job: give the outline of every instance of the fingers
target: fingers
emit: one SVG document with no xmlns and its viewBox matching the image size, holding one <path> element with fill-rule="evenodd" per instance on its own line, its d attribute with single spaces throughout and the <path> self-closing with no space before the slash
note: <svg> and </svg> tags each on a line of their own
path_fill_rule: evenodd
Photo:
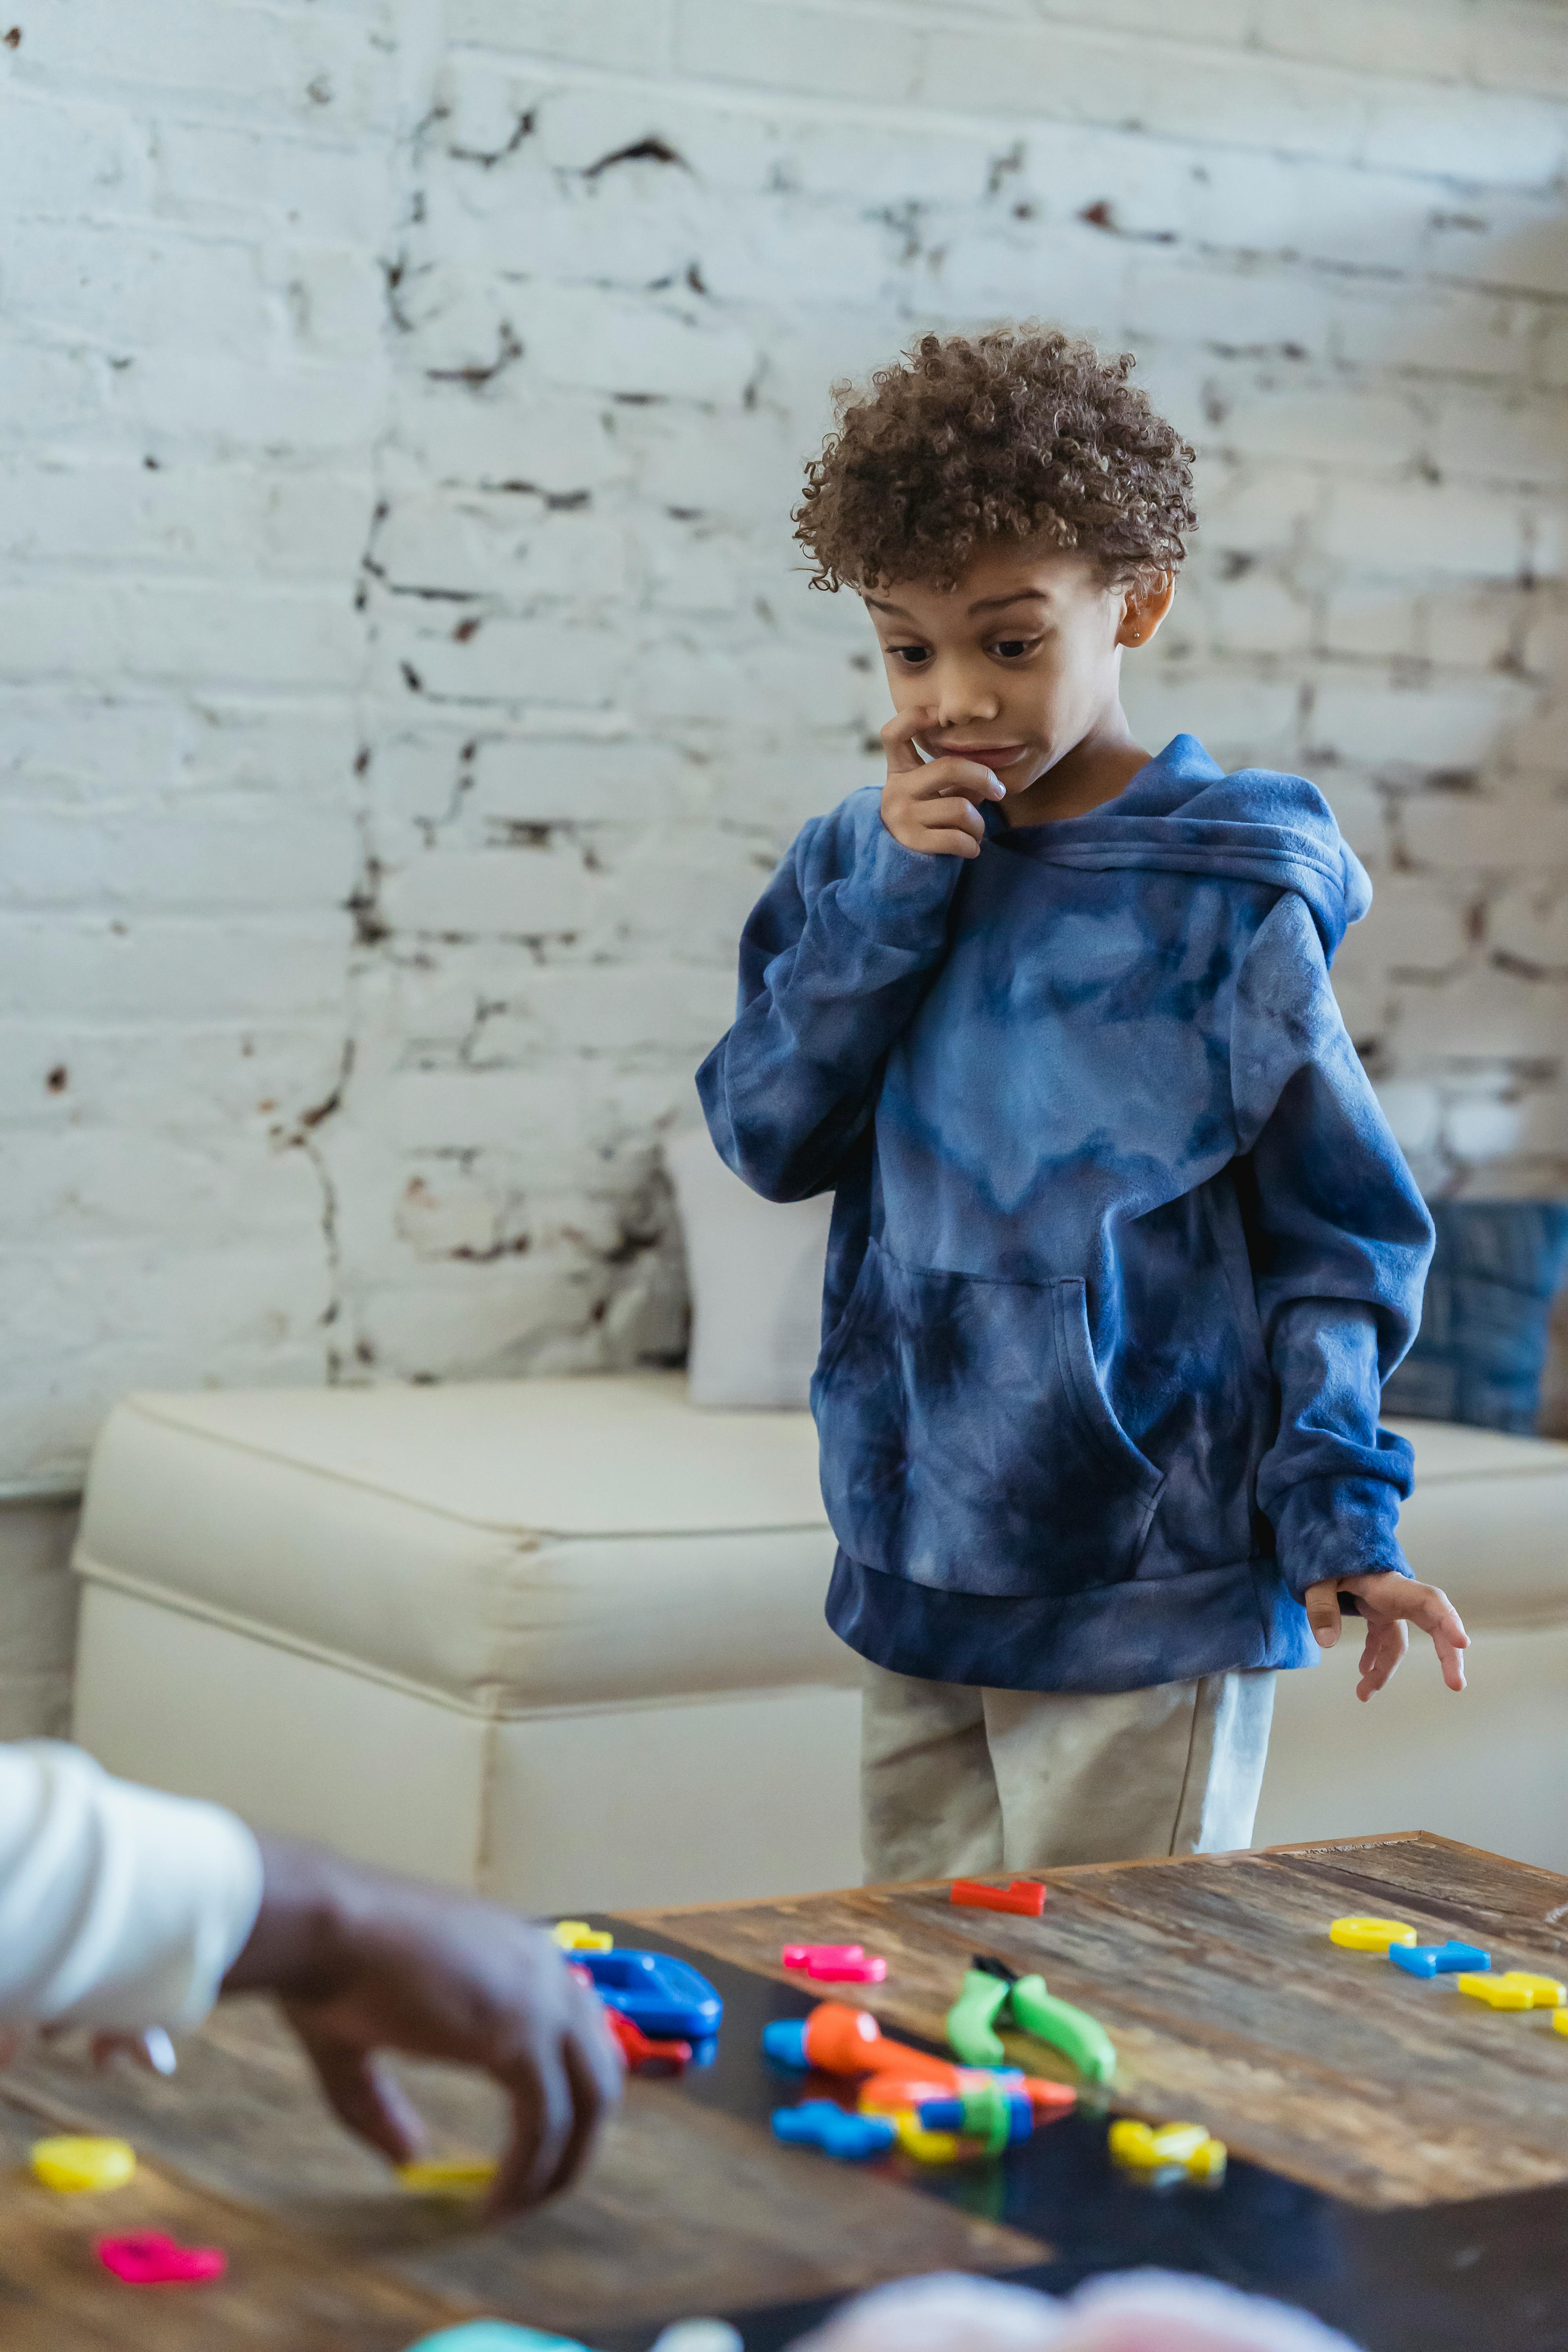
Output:
<svg viewBox="0 0 1568 2352">
<path fill-rule="evenodd" d="M 567 2072 L 563 2044 L 551 2043 L 542 2048 L 524 2051 L 492 2064 L 489 2071 L 510 2095 L 513 2121 L 511 2139 L 501 2161 L 489 2203 L 497 2215 L 532 2207 L 549 2194 L 571 2147 L 575 2122 L 574 2091 Z"/>
<path fill-rule="evenodd" d="M 1469 1638 L 1457 1610 L 1439 1588 L 1415 1583 L 1411 1592 L 1410 1619 L 1431 1637 L 1446 1685 L 1458 1693 L 1466 1687 L 1462 1653 L 1469 1644 Z"/>
<path fill-rule="evenodd" d="M 984 839 L 984 824 L 974 803 L 1005 797 L 1005 788 L 992 772 L 976 762 L 950 755 L 923 760 L 916 740 L 939 723 L 939 715 L 933 707 L 920 706 L 896 715 L 880 731 L 888 760 L 888 776 L 882 797 L 882 822 L 903 846 L 926 854 L 972 857 L 977 856 Z"/>
<path fill-rule="evenodd" d="M 1368 1620 L 1366 1638 L 1360 1664 L 1357 1696 L 1363 1703 L 1386 1685 L 1399 1666 L 1408 1645 L 1408 1632 L 1404 1622 L 1396 1620 Z"/>
<path fill-rule="evenodd" d="M 938 724 L 938 713 L 933 706 L 919 706 L 896 714 L 880 730 L 880 738 L 886 752 L 889 773 L 918 772 L 925 765 L 916 747 L 915 737 Z"/>
<path fill-rule="evenodd" d="M 892 795 L 902 808 L 919 808 L 927 803 L 969 804 L 978 801 L 1005 799 L 1005 790 L 993 771 L 973 761 L 943 755 L 926 761 L 916 775 L 899 772 L 890 777 L 884 796 Z M 977 810 L 971 810 L 982 836 L 984 827 Z M 942 813 L 940 807 L 925 812 L 933 818 Z"/>
<path fill-rule="evenodd" d="M 1389 1621 L 1406 1621 L 1426 1633 L 1433 1643 L 1446 1685 L 1458 1693 L 1466 1687 L 1462 1652 L 1469 1646 L 1469 1637 L 1456 1609 L 1441 1589 L 1391 1571 L 1383 1571 L 1345 1580 L 1368 1616 Z"/>
<path fill-rule="evenodd" d="M 944 797 L 927 805 L 901 808 L 885 793 L 881 818 L 888 831 L 906 848 L 927 854 L 977 857 L 984 844 L 984 824 L 976 811 L 965 800 Z"/>
<path fill-rule="evenodd" d="M 564 2154 L 546 2193 L 552 2195 L 568 2187 L 587 2162 L 601 2126 L 619 2101 L 626 2074 L 616 2053 L 611 2050 L 606 2056 L 595 2044 L 585 2044 L 574 2037 L 565 2044 L 565 2063 L 574 2099 L 574 2125 Z"/>
<path fill-rule="evenodd" d="M 1341 1627 L 1341 1615 L 1337 1580 L 1329 1579 L 1310 1586 L 1304 1596 L 1304 1604 L 1311 1631 L 1321 1648 L 1330 1649 L 1339 1642 Z"/>
<path fill-rule="evenodd" d="M 1004 789 L 990 771 L 973 761 L 948 758 L 931 761 L 911 771 L 890 769 L 882 797 L 882 818 L 887 828 L 904 846 L 928 854 L 977 856 L 985 838 L 984 821 L 973 803 L 1005 796 Z"/>
<path fill-rule="evenodd" d="M 396 2164 L 406 2163 L 418 2155 L 426 2141 L 423 2125 L 410 2100 L 389 2071 L 373 2055 L 359 2046 L 313 2030 L 290 2006 L 289 2016 L 310 2056 L 327 2100 L 346 2127 Z"/>
<path fill-rule="evenodd" d="M 889 776 L 926 775 L 932 767 L 948 766 L 968 770 L 971 775 L 989 779 L 989 797 L 1005 797 L 1005 789 L 989 769 L 953 754 L 934 753 L 929 758 L 923 755 L 920 739 L 935 731 L 941 724 L 940 713 L 934 706 L 920 706 L 898 714 L 880 730 L 880 739 L 886 753 Z"/>
<path fill-rule="evenodd" d="M 177 2056 L 166 2030 L 154 2026 L 139 2032 L 100 2032 L 93 2036 L 90 2047 L 92 2064 L 102 2070 L 117 2057 L 123 2054 L 148 2070 L 168 2078 L 177 2073 Z"/>
<path fill-rule="evenodd" d="M 560 2041 L 542 2055 L 525 2055 L 512 2077 L 505 2068 L 492 2070 L 512 2093 L 514 2137 L 500 2169 L 489 2204 L 493 2212 L 511 2211 L 552 2196 L 569 2186 L 586 2163 L 602 2124 L 619 2103 L 625 2081 L 625 2067 L 596 1995 L 583 1986 L 572 1986 L 566 2026 Z"/>
</svg>

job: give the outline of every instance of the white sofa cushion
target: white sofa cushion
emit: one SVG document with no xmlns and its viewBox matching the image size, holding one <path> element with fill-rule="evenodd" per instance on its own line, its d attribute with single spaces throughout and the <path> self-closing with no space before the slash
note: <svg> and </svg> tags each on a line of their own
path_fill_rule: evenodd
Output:
<svg viewBox="0 0 1568 2352">
<path fill-rule="evenodd" d="M 667 1143 L 664 1155 L 677 1196 L 686 1255 L 691 1316 L 688 1371 L 691 1402 L 707 1407 L 804 1408 L 819 1348 L 822 1290 L 832 1195 L 784 1204 L 765 1201 L 751 1191 L 721 1159 L 705 1129 Z"/>
<path fill-rule="evenodd" d="M 818 1488 L 815 1426 L 805 1412 L 694 1412 L 677 1372 L 426 1387 L 133 1396 L 112 1413 L 95 1454 L 76 1559 L 81 1574 L 317 1655 L 500 1711 L 855 1679 L 856 1661 L 826 1628 L 822 1607 L 834 1549 Z M 1447 1588 L 1472 1629 L 1568 1622 L 1568 1445 L 1436 1423 L 1409 1423 L 1418 1482 L 1401 1525 L 1416 1572 Z"/>
<path fill-rule="evenodd" d="M 1410 1420 L 1387 1424 L 1410 1441 L 1415 1452 L 1415 1489 L 1401 1514 L 1400 1539 L 1418 1577 L 1445 1587 L 1471 1631 L 1568 1623 L 1568 1444 L 1457 1423 Z"/>
<path fill-rule="evenodd" d="M 694 1412 L 679 1373 L 368 1390 L 133 1396 L 112 1413 L 95 1453 L 75 1565 L 83 1575 L 336 1662 L 502 1713 L 542 1706 L 856 1679 L 856 1661 L 826 1629 L 822 1608 L 834 1550 L 817 1485 L 815 1427 L 805 1413 Z"/>
</svg>

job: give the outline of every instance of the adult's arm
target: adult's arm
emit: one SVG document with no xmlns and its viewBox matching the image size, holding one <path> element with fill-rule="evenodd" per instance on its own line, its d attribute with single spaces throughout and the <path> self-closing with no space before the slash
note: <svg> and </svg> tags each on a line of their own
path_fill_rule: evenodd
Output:
<svg viewBox="0 0 1568 2352">
<path fill-rule="evenodd" d="M 383 2048 L 469 2065 L 491 2074 L 508 2095 L 512 2126 L 491 2201 L 499 2210 L 521 2207 L 566 2185 L 582 2165 L 600 2122 L 619 2097 L 623 2069 L 595 1995 L 574 1980 L 551 1937 L 508 1910 L 363 1867 L 317 1848 L 256 1836 L 229 1812 L 113 1779 L 81 1751 L 54 1742 L 0 1747 L 0 2029 L 79 2025 L 121 2034 L 195 2026 L 223 1990 L 277 1993 L 342 2121 L 395 2162 L 417 2154 L 424 2137 L 416 2114 L 376 2055 Z"/>
<path fill-rule="evenodd" d="M 190 2028 L 207 2014 L 226 1972 L 252 1930 L 263 1896 L 263 1865 L 258 1842 L 241 1822 L 220 1808 L 169 1796 L 112 1778 L 82 1751 L 58 1742 L 0 1745 L 0 2027 L 89 2024 L 107 2031 Z"/>
</svg>

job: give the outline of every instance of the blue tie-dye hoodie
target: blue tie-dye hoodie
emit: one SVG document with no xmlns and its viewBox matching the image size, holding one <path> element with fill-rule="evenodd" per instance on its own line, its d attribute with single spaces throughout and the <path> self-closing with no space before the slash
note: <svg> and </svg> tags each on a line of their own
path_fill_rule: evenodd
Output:
<svg viewBox="0 0 1568 2352">
<path fill-rule="evenodd" d="M 873 788 L 805 825 L 744 928 L 738 1019 L 698 1074 L 710 1131 L 730 1166 L 770 1199 L 836 1192 L 814 1402 L 826 1506 L 838 1542 L 828 1621 L 862 1654 L 900 1674 L 1000 1687 L 1111 1692 L 1215 1672 L 1315 1661 L 1300 1596 L 1325 1575 L 1405 1567 L 1394 1526 L 1413 1471 L 1409 1446 L 1377 1426 L 1381 1383 L 1415 1336 L 1432 1225 L 1342 1023 L 1327 972 L 1344 930 L 1370 904 L 1368 879 L 1310 782 L 1257 769 L 1226 775 L 1194 738 L 1181 734 L 1110 803 L 1084 816 L 1010 830 L 994 804 L 975 860 L 910 852 L 886 831 Z"/>
</svg>

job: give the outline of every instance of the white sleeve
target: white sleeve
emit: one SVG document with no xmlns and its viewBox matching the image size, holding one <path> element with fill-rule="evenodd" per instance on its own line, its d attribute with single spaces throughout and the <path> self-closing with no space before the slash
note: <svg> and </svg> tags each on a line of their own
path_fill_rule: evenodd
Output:
<svg viewBox="0 0 1568 2352">
<path fill-rule="evenodd" d="M 61 2021 L 114 2029 L 189 2029 L 206 2014 L 255 1922 L 262 1893 L 262 1864 L 256 1840 L 240 1821 L 216 1806 L 169 1796 L 109 1777 L 86 1753 L 61 1743 L 0 1744 L 0 2025 Z"/>
</svg>

